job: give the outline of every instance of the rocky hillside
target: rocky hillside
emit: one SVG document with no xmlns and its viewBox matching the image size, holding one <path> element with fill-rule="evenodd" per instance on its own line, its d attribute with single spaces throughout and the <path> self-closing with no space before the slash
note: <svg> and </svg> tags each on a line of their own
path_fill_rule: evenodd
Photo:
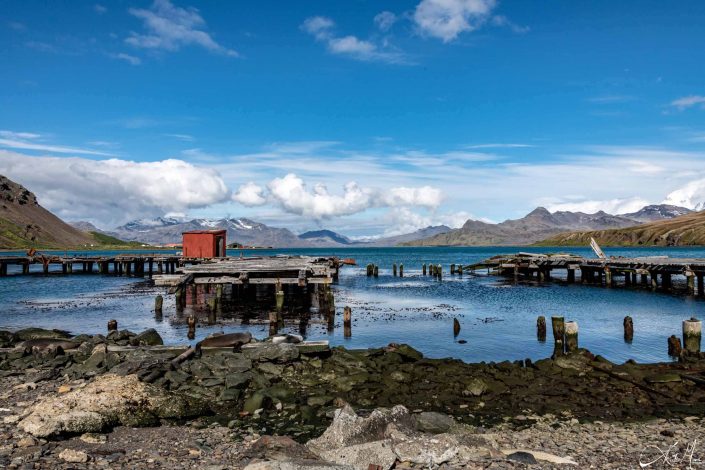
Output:
<svg viewBox="0 0 705 470">
<path fill-rule="evenodd" d="M 562 211 L 552 213 L 543 207 L 539 207 L 521 219 L 508 220 L 498 224 L 493 224 L 475 220 L 468 220 L 462 228 L 452 230 L 424 239 L 402 243 L 408 246 L 454 246 L 527 245 L 568 230 L 574 230 L 579 227 L 587 230 L 623 227 L 637 224 L 637 221 L 625 217 L 611 215 L 601 211 L 593 214 Z"/>
<path fill-rule="evenodd" d="M 618 229 L 589 231 L 579 231 L 557 234 L 538 243 L 545 246 L 583 246 L 588 245 L 592 236 L 601 246 L 678 246 L 705 245 L 705 211 L 680 216 L 672 219 L 664 220 L 641 225 Z"/>
<path fill-rule="evenodd" d="M 620 216 L 643 223 L 654 222 L 654 221 L 670 219 L 692 213 L 693 211 L 684 207 L 665 204 L 659 205 L 648 205 L 636 212 L 624 214 L 620 214 Z"/>
<path fill-rule="evenodd" d="M 53 248 L 61 248 L 76 247 L 95 244 L 96 240 L 91 235 L 76 229 L 72 227 L 38 204 L 36 196 L 29 190 L 5 177 L 0 174 L 0 249 Z"/>
</svg>

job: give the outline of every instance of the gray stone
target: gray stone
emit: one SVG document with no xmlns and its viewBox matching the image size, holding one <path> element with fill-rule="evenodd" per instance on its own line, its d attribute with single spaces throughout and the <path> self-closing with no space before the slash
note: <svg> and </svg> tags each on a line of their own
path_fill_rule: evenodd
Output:
<svg viewBox="0 0 705 470">
<path fill-rule="evenodd" d="M 370 465 L 377 465 L 386 470 L 392 467 L 397 458 L 391 447 L 392 444 L 390 440 L 381 440 L 377 441 L 349 446 L 325 451 L 320 451 L 318 454 L 322 459 L 342 465 L 348 465 L 357 470 L 368 470 Z"/>
<path fill-rule="evenodd" d="M 507 459 L 527 464 L 533 465 L 538 463 L 534 456 L 530 452 L 518 451 L 511 454 L 507 455 Z"/>
<path fill-rule="evenodd" d="M 313 460 L 288 460 L 286 461 L 268 461 L 251 463 L 243 468 L 246 470 L 353 470 L 353 467 L 348 465 L 339 465 L 332 463 Z"/>
<path fill-rule="evenodd" d="M 243 349 L 243 354 L 248 358 L 254 361 L 258 361 L 263 362 L 267 361 L 281 363 L 286 363 L 295 360 L 299 357 L 299 350 L 295 345 L 287 343 L 276 344 L 268 343 L 258 343 L 257 346 Z"/>
<path fill-rule="evenodd" d="M 424 432 L 435 434 L 445 433 L 455 426 L 455 420 L 450 416 L 441 413 L 433 412 L 423 412 L 418 414 L 414 415 L 417 430 Z"/>
<path fill-rule="evenodd" d="M 473 378 L 468 384 L 465 391 L 465 393 L 474 396 L 480 396 L 486 392 L 488 388 L 487 384 L 481 379 L 477 378 Z"/>
<path fill-rule="evenodd" d="M 139 334 L 133 337 L 129 341 L 130 345 L 135 346 L 151 346 L 164 345 L 163 340 L 159 334 L 154 328 L 150 328 Z"/>
</svg>

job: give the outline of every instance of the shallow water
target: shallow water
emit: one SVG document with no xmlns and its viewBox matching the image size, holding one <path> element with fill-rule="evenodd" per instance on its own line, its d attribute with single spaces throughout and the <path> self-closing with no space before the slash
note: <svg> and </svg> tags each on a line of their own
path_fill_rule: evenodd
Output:
<svg viewBox="0 0 705 470">
<path fill-rule="evenodd" d="M 356 258 L 359 266 L 343 268 L 336 287 L 337 327 L 333 333 L 327 333 L 325 324 L 314 316 L 306 332 L 307 339 L 329 339 L 332 344 L 355 348 L 383 346 L 391 342 L 408 342 L 429 357 L 454 357 L 469 361 L 493 361 L 548 357 L 553 349 L 550 330 L 547 343 L 538 342 L 535 335 L 536 316 L 559 315 L 580 324 L 580 345 L 619 363 L 631 358 L 641 362 L 668 361 L 666 338 L 672 334 L 680 335 L 681 321 L 692 316 L 702 316 L 705 302 L 679 294 L 654 293 L 647 290 L 566 285 L 558 281 L 541 285 L 533 283 L 513 283 L 497 277 L 477 276 L 449 276 L 449 263 L 469 264 L 497 254 L 521 251 L 558 252 L 557 248 L 528 248 L 496 247 L 440 248 L 295 249 L 250 252 L 245 255 L 283 253 L 339 256 Z M 137 332 L 154 326 L 169 344 L 187 344 L 183 315 L 177 316 L 172 296 L 165 296 L 163 319 L 155 319 L 152 311 L 154 296 L 165 289 L 151 287 L 144 279 L 94 275 L 37 275 L 0 277 L 0 329 L 16 329 L 31 326 L 66 329 L 74 333 L 104 333 L 108 319 L 116 318 L 120 326 Z M 607 255 L 638 256 L 705 257 L 705 248 L 639 248 L 635 249 L 606 249 Z M 258 338 L 268 335 L 266 324 L 242 325 L 238 322 L 224 321 L 212 326 L 198 325 L 197 340 L 215 331 L 250 331 Z M 445 273 L 442 283 L 421 275 L 421 264 L 430 262 L 443 264 Z M 343 338 L 342 309 L 347 304 L 353 309 L 352 338 Z M 626 314 L 634 319 L 635 335 L 631 345 L 623 341 L 622 319 Z M 379 278 L 367 278 L 364 273 L 367 262 L 381 266 Z M 405 278 L 392 277 L 391 267 L 394 262 L 405 264 Z M 453 338 L 453 318 L 458 318 L 462 326 L 459 337 Z M 593 256 L 589 249 L 569 249 L 571 253 Z M 293 321 L 283 331 L 298 332 L 299 326 Z"/>
</svg>

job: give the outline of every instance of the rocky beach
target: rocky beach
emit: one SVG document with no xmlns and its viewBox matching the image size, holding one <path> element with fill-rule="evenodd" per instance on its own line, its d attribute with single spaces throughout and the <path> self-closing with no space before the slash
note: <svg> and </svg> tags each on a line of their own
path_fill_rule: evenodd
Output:
<svg viewBox="0 0 705 470">
<path fill-rule="evenodd" d="M 427 359 L 407 344 L 390 344 L 386 348 L 354 350 L 303 342 L 296 335 L 281 335 L 258 341 L 242 334 L 212 341 L 230 346 L 190 348 L 166 347 L 153 329 L 137 334 L 123 330 L 104 335 L 69 336 L 65 331 L 34 329 L 0 333 L 1 425 L 0 465 L 7 468 L 252 468 L 424 468 L 635 468 L 653 460 L 652 468 L 697 468 L 705 405 L 705 361 L 698 356 L 682 356 L 678 362 L 655 364 L 614 364 L 586 350 L 543 360 L 469 364 L 455 359 Z"/>
</svg>

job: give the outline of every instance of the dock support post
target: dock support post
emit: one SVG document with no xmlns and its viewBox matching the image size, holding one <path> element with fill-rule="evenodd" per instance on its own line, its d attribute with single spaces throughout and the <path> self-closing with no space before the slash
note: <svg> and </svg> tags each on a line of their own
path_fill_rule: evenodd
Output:
<svg viewBox="0 0 705 470">
<path fill-rule="evenodd" d="M 698 273 L 696 274 L 697 280 L 697 295 L 700 296 L 704 296 L 705 294 L 705 286 L 703 285 L 703 281 L 704 277 L 702 273 Z"/>
<path fill-rule="evenodd" d="M 651 287 L 654 291 L 655 290 L 658 288 L 658 273 L 655 271 L 651 271 Z"/>
<path fill-rule="evenodd" d="M 374 265 L 373 270 L 373 275 L 376 279 L 379 275 L 379 267 L 376 265 Z"/>
<path fill-rule="evenodd" d="M 631 283 L 634 287 L 637 283 L 637 275 L 636 271 L 633 271 L 631 274 Z"/>
<path fill-rule="evenodd" d="M 93 262 L 88 262 L 87 265 L 87 269 L 88 273 L 92 273 L 93 271 Z"/>
<path fill-rule="evenodd" d="M 439 281 L 443 280 L 442 279 L 443 272 L 442 267 L 442 265 L 438 264 L 437 267 L 437 276 Z"/>
<path fill-rule="evenodd" d="M 29 274 L 30 268 L 30 263 L 28 262 L 24 262 L 22 266 L 22 273 L 25 274 Z"/>
<path fill-rule="evenodd" d="M 62 272 L 63 274 L 67 274 L 68 270 L 68 267 L 66 262 L 62 263 Z"/>
<path fill-rule="evenodd" d="M 188 340 L 192 340 L 195 338 L 196 324 L 196 320 L 194 316 L 195 315 L 189 315 L 187 318 L 188 331 L 187 336 Z"/>
<path fill-rule="evenodd" d="M 689 353 L 696 354 L 700 352 L 701 340 L 702 325 L 701 321 L 693 317 L 693 318 L 683 321 L 683 341 L 684 349 Z"/>
<path fill-rule="evenodd" d="M 422 275 L 425 276 L 427 275 L 427 265 L 424 263 L 422 266 Z"/>
<path fill-rule="evenodd" d="M 47 262 L 45 263 L 43 263 L 43 270 L 44 274 L 48 274 L 49 272 L 49 263 Z"/>
<path fill-rule="evenodd" d="M 268 315 L 269 327 L 269 335 L 272 336 L 276 335 L 278 331 L 278 316 L 276 311 L 270 311 Z"/>
<path fill-rule="evenodd" d="M 461 326 L 459 320 L 456 318 L 454 318 L 453 323 L 453 327 L 454 337 L 456 337 L 459 335 L 461 328 Z"/>
<path fill-rule="evenodd" d="M 672 286 L 671 274 L 669 273 L 662 273 L 662 288 L 663 290 L 667 290 L 671 288 Z"/>
<path fill-rule="evenodd" d="M 567 272 L 567 282 L 570 283 L 574 283 L 575 281 L 575 269 L 568 269 Z"/>
<path fill-rule="evenodd" d="M 546 338 L 547 329 L 546 324 L 546 320 L 544 316 L 539 316 L 537 319 L 537 337 L 538 341 L 543 342 L 545 342 Z"/>
<path fill-rule="evenodd" d="M 73 263 L 69 262 L 68 264 L 67 262 L 67 270 L 68 274 L 72 274 L 73 272 Z"/>
<path fill-rule="evenodd" d="M 401 264 L 399 266 L 399 277 L 403 277 L 404 275 L 404 266 L 405 265 Z"/>
<path fill-rule="evenodd" d="M 347 307 L 344 307 L 343 317 L 344 327 L 344 337 L 348 338 L 351 337 L 351 320 L 352 312 L 350 306 L 345 306 Z"/>
<path fill-rule="evenodd" d="M 578 323 L 574 321 L 569 321 L 564 324 L 565 330 L 565 336 L 566 352 L 568 353 L 575 352 L 578 348 L 578 333 L 579 329 L 578 327 Z"/>
<path fill-rule="evenodd" d="M 283 290 L 279 289 L 280 290 L 277 290 L 275 294 L 276 304 L 276 312 L 281 313 L 283 309 L 284 299 L 285 295 Z"/>
<path fill-rule="evenodd" d="M 623 321 L 624 333 L 624 339 L 626 343 L 632 343 L 634 330 L 632 316 L 626 316 Z"/>
<path fill-rule="evenodd" d="M 672 357 L 680 357 L 682 353 L 682 348 L 680 338 L 676 337 L 675 335 L 671 335 L 668 339 L 668 355 Z"/>
<path fill-rule="evenodd" d="M 605 285 L 608 287 L 612 287 L 612 273 L 610 269 L 611 268 L 606 267 L 604 268 L 605 280 Z"/>
<path fill-rule="evenodd" d="M 562 354 L 563 350 L 564 342 L 565 328 L 564 317 L 554 316 L 552 318 L 552 328 L 554 339 L 554 353 Z"/>
<path fill-rule="evenodd" d="M 450 275 L 454 275 L 455 273 L 455 267 L 456 265 L 454 263 L 450 265 Z"/>
<path fill-rule="evenodd" d="M 462 276 L 463 274 L 463 267 L 462 265 L 458 265 L 456 271 L 458 275 Z"/>
<path fill-rule="evenodd" d="M 694 295 L 695 291 L 695 277 L 693 272 L 688 272 L 687 274 L 686 272 L 687 286 L 687 291 L 688 295 Z"/>
<path fill-rule="evenodd" d="M 158 274 L 163 274 L 163 263 L 162 261 L 158 261 L 157 266 L 157 270 Z"/>
<path fill-rule="evenodd" d="M 155 314 L 159 316 L 162 315 L 163 299 L 162 295 L 157 295 L 155 299 Z"/>
<path fill-rule="evenodd" d="M 648 284 L 648 275 L 643 273 L 640 276 L 640 281 L 643 286 L 647 286 Z"/>
<path fill-rule="evenodd" d="M 395 262 L 393 265 L 393 276 L 396 277 L 397 275 L 397 265 Z"/>
</svg>

